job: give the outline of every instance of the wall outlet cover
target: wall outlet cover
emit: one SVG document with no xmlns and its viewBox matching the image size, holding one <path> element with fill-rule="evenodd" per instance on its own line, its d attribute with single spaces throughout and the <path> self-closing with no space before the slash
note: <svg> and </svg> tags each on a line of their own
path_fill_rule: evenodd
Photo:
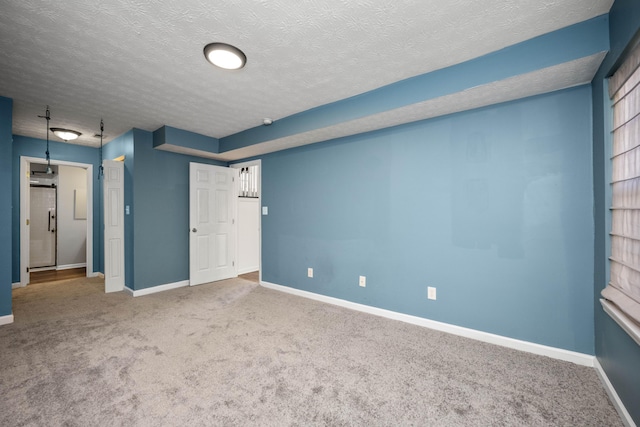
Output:
<svg viewBox="0 0 640 427">
<path fill-rule="evenodd" d="M 307 273 L 309 278 L 313 278 L 313 268 L 308 268 L 308 273 Z"/>
<path fill-rule="evenodd" d="M 436 288 L 434 287 L 428 287 L 428 299 L 432 300 L 436 300 Z"/>
<path fill-rule="evenodd" d="M 364 276 L 359 276 L 359 286 L 362 287 L 366 287 L 366 277 Z"/>
</svg>

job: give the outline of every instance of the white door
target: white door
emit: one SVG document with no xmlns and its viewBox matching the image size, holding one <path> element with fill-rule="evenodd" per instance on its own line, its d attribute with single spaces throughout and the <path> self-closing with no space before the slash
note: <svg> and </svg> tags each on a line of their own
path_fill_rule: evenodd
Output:
<svg viewBox="0 0 640 427">
<path fill-rule="evenodd" d="M 32 268 L 56 266 L 56 231 L 57 227 L 56 202 L 56 187 L 30 187 L 30 207 L 31 211 L 29 253 L 29 267 Z"/>
<path fill-rule="evenodd" d="M 104 172 L 104 240 L 105 292 L 115 292 L 124 290 L 125 281 L 124 270 L 124 163 L 115 161 L 106 160 L 103 162 Z"/>
<path fill-rule="evenodd" d="M 235 183 L 238 172 L 234 169 L 190 162 L 190 286 L 229 278 L 238 277 L 235 262 L 236 227 L 235 222 Z"/>
</svg>

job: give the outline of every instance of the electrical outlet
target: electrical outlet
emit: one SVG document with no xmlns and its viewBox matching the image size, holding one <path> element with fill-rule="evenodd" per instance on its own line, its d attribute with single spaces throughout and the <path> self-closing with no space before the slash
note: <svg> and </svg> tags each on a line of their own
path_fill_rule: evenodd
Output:
<svg viewBox="0 0 640 427">
<path fill-rule="evenodd" d="M 428 299 L 432 300 L 436 300 L 436 288 L 434 287 L 428 287 L 428 293 L 427 295 Z"/>
<path fill-rule="evenodd" d="M 309 278 L 313 278 L 313 268 L 308 268 L 308 273 L 307 273 Z"/>
<path fill-rule="evenodd" d="M 366 277 L 364 276 L 359 276 L 359 286 L 362 287 L 366 287 Z"/>
</svg>

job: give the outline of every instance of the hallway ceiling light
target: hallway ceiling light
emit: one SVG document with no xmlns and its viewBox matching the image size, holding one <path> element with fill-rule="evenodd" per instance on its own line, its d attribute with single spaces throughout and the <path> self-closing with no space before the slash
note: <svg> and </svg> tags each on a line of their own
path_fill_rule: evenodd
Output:
<svg viewBox="0 0 640 427">
<path fill-rule="evenodd" d="M 233 70 L 242 68 L 246 63 L 246 57 L 244 53 L 236 47 L 223 43 L 210 43 L 204 47 L 204 54 L 207 60 L 212 64 L 218 67 L 225 69 Z"/>
<path fill-rule="evenodd" d="M 45 152 L 47 163 L 46 175 L 53 175 L 53 171 L 52 171 L 50 162 L 49 139 L 49 131 L 50 129 L 49 124 L 51 119 L 49 106 L 47 104 L 45 114 L 44 116 L 37 116 L 40 118 L 44 118 L 46 121 L 46 152 Z"/>
<path fill-rule="evenodd" d="M 50 128 L 51 131 L 59 138 L 65 141 L 68 141 L 77 139 L 81 134 L 81 133 L 76 131 L 62 128 Z"/>
</svg>

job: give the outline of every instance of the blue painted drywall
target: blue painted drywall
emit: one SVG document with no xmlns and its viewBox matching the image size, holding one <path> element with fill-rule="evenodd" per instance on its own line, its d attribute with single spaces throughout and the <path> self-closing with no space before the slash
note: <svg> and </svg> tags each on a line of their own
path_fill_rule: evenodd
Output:
<svg viewBox="0 0 640 427">
<path fill-rule="evenodd" d="M 266 281 L 373 306 L 541 344 L 590 354 L 594 354 L 592 287 L 593 245 L 593 204 L 591 162 L 591 93 L 588 85 L 573 89 L 271 154 L 262 158 L 263 205 L 269 207 L 269 214 L 262 217 L 262 277 Z M 426 299 L 427 286 L 437 286 L 438 301 Z M 367 276 L 367 288 L 358 287 L 358 275 Z M 308 267 L 314 268 L 314 279 L 306 277 Z"/>
<path fill-rule="evenodd" d="M 12 202 L 14 207 L 12 217 L 12 225 L 13 229 L 12 238 L 13 265 L 12 272 L 13 282 L 20 282 L 20 176 L 20 157 L 23 156 L 40 158 L 45 159 L 46 144 L 44 140 L 15 135 L 13 139 L 12 168 Z M 97 178 L 97 173 L 99 161 L 99 154 L 97 148 L 50 141 L 50 153 L 51 159 L 89 164 L 93 164 L 93 182 L 94 190 L 98 189 L 100 184 Z M 101 271 L 102 261 L 100 255 L 99 239 L 100 225 L 99 221 L 94 221 L 93 228 L 93 259 L 94 271 Z M 93 191 L 93 198 L 94 213 L 101 211 L 100 191 Z"/>
<path fill-rule="evenodd" d="M 219 141 L 215 138 L 206 136 L 192 132 L 167 126 L 164 126 L 153 132 L 153 147 L 155 148 L 162 149 L 164 145 L 169 145 L 187 148 L 201 151 L 207 153 L 219 153 Z"/>
<path fill-rule="evenodd" d="M 597 358 L 626 408 L 636 423 L 640 425 L 640 365 L 640 348 L 602 309 L 599 301 L 601 290 L 607 285 L 609 274 L 608 268 L 610 217 L 611 196 L 609 184 L 611 173 L 609 156 L 611 151 L 610 131 L 611 113 L 605 78 L 613 73 L 623 58 L 622 54 L 635 35 L 640 31 L 640 3 L 636 0 L 616 0 L 610 11 L 610 38 L 611 48 L 592 83 L 593 103 L 593 128 L 594 214 L 595 229 L 594 252 L 594 287 L 595 349 Z"/>
<path fill-rule="evenodd" d="M 592 19 L 543 35 L 463 63 L 411 78 L 353 97 L 290 116 L 276 121 L 270 127 L 260 126 L 220 139 L 220 153 L 262 142 L 333 125 L 465 90 L 476 86 L 493 82 L 588 56 L 608 50 L 608 18 L 606 14 Z"/>
<path fill-rule="evenodd" d="M 133 212 L 134 230 L 134 290 L 183 281 L 189 279 L 189 162 L 195 162 L 226 166 L 227 163 L 153 149 L 153 133 L 137 129 L 133 129 L 135 162 L 133 188 L 135 208 Z"/>
<path fill-rule="evenodd" d="M 124 216 L 125 248 L 125 285 L 133 290 L 134 286 L 134 231 L 133 215 L 135 210 L 134 203 L 133 181 L 134 171 L 134 131 L 130 130 L 124 134 L 112 140 L 104 146 L 103 155 L 104 159 L 114 159 L 125 155 L 124 166 L 124 200 L 125 206 L 129 206 L 129 214 Z M 104 242 L 100 242 L 101 254 L 100 261 L 104 260 L 103 252 Z M 102 181 L 99 189 L 100 195 L 100 200 L 103 200 L 102 185 Z M 99 214 L 100 222 L 103 223 L 103 213 L 101 208 Z"/>
<path fill-rule="evenodd" d="M 0 316 L 12 315 L 12 253 L 11 240 L 12 230 L 12 149 L 12 100 L 4 97 L 0 97 Z"/>
</svg>

